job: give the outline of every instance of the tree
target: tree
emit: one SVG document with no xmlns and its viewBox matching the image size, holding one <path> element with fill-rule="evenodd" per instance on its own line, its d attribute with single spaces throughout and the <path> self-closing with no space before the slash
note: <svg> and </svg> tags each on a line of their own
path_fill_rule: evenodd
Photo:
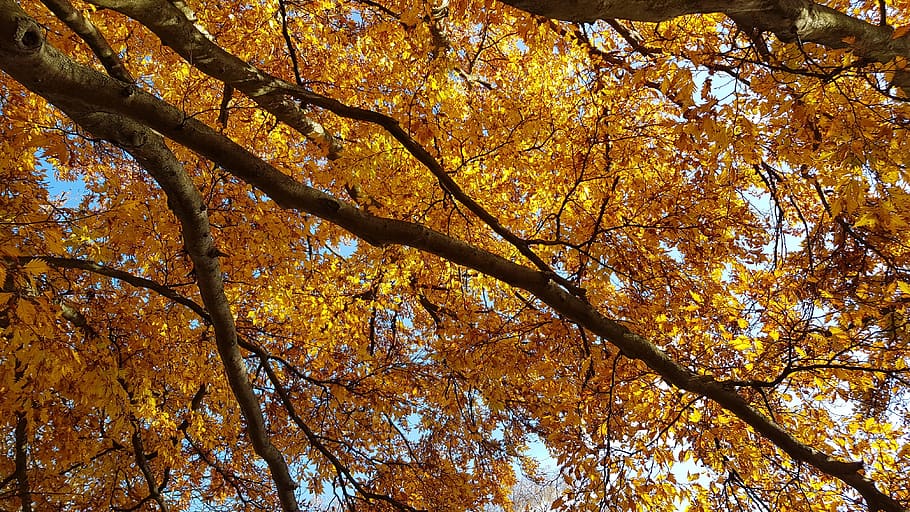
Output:
<svg viewBox="0 0 910 512">
<path fill-rule="evenodd" d="M 532 478 L 522 478 L 517 481 L 513 488 L 513 493 L 511 498 L 513 509 L 519 512 L 549 512 L 553 510 L 552 505 L 559 497 L 562 491 L 555 478 L 551 478 L 545 474 L 536 475 Z"/>
<path fill-rule="evenodd" d="M 910 502 L 910 431 L 907 319 L 910 290 L 907 64 L 910 5 L 885 1 L 639 2 L 538 2 L 273 1 L 244 4 L 174 0 L 44 0 L 40 3 L 0 0 L 1 194 L 0 425 L 8 448 L 0 457 L 0 500 L 5 510 L 303 509 L 309 501 L 364 510 L 471 510 L 510 506 L 517 464 L 532 468 L 527 443 L 539 438 L 556 458 L 564 485 L 555 505 L 574 510 L 756 509 L 763 510 L 905 510 Z M 51 194 L 49 179 L 81 182 L 77 205 Z"/>
</svg>

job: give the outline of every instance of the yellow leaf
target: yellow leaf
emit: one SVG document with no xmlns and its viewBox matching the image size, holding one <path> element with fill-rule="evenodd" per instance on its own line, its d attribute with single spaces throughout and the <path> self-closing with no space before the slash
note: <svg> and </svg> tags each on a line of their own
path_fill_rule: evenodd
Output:
<svg viewBox="0 0 910 512">
<path fill-rule="evenodd" d="M 25 322 L 30 322 L 35 320 L 36 314 L 36 309 L 34 305 L 28 300 L 19 300 L 16 306 L 16 311 L 17 317 L 21 320 Z"/>
<path fill-rule="evenodd" d="M 45 261 L 39 258 L 36 258 L 31 260 L 22 267 L 24 271 L 31 276 L 36 276 L 40 275 L 45 274 L 49 271 L 49 267 Z"/>
<path fill-rule="evenodd" d="M 873 226 L 876 224 L 876 220 L 874 216 L 868 213 L 863 213 L 860 217 L 857 222 L 854 223 L 854 227 L 860 227 Z"/>
<path fill-rule="evenodd" d="M 735 350 L 742 351 L 748 349 L 752 347 L 752 343 L 751 339 L 745 336 L 737 336 L 732 340 L 732 345 Z"/>
</svg>

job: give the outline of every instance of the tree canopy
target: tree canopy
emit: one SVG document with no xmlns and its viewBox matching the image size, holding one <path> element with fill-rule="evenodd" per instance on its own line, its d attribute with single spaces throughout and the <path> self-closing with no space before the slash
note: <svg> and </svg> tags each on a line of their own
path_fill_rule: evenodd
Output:
<svg viewBox="0 0 910 512">
<path fill-rule="evenodd" d="M 539 1 L 269 0 L 248 3 L 199 0 L 0 0 L 0 436 L 0 508 L 7 510 L 510 510 L 520 474 L 534 475 L 541 442 L 560 469 L 555 506 L 570 510 L 906 510 L 910 504 L 910 144 L 910 4 L 895 0 L 627 1 Z"/>
</svg>

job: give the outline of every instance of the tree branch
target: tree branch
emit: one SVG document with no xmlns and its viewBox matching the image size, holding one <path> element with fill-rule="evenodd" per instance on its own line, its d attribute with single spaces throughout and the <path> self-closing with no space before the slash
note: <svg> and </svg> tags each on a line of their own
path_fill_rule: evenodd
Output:
<svg viewBox="0 0 910 512">
<path fill-rule="evenodd" d="M 131 440 L 135 460 L 146 482 L 149 492 L 148 497 L 157 503 L 161 512 L 168 512 L 168 507 L 166 502 L 160 492 L 160 488 L 152 471 L 145 453 L 139 426 L 137 421 L 134 420 L 134 431 Z"/>
<path fill-rule="evenodd" d="M 262 363 L 268 378 L 272 384 L 285 410 L 291 419 L 304 434 L 310 444 L 329 461 L 337 473 L 341 482 L 349 481 L 356 491 L 367 501 L 379 501 L 387 503 L 401 512 L 427 512 L 423 510 L 417 509 L 390 496 L 373 492 L 365 488 L 354 476 L 348 467 L 323 444 L 319 438 L 309 427 L 298 414 L 288 394 L 268 360 L 263 358 Z"/>
<path fill-rule="evenodd" d="M 166 193 L 169 205 L 181 224 L 185 246 L 194 265 L 199 289 L 214 328 L 216 343 L 230 386 L 247 423 L 247 431 L 255 451 L 267 464 L 277 488 L 279 498 L 284 512 L 295 512 L 299 510 L 294 491 L 297 487 L 282 454 L 271 443 L 263 414 L 248 375 L 248 370 L 240 354 L 234 317 L 224 292 L 221 266 L 218 259 L 219 254 L 211 234 L 205 205 L 198 191 L 176 157 L 166 146 L 161 137 L 142 125 L 123 117 L 100 112 L 87 113 L 62 100 L 59 105 L 72 119 L 94 134 L 113 143 L 131 154 L 152 176 Z"/>
<path fill-rule="evenodd" d="M 256 355 L 260 360 L 282 403 L 293 421 L 302 431 L 314 448 L 328 460 L 336 469 L 339 475 L 351 483 L 364 499 L 384 501 L 405 512 L 421 512 L 391 497 L 367 490 L 355 479 L 348 468 L 321 442 L 319 438 L 303 421 L 297 413 L 286 391 L 271 366 L 271 360 L 279 362 L 296 377 L 308 382 L 321 385 L 326 383 L 315 380 L 303 374 L 286 360 L 270 353 L 238 335 L 238 345 Z M 20 256 L 18 257 L 0 257 L 0 261 L 15 261 L 21 265 L 38 258 L 53 267 L 83 270 L 113 278 L 157 293 L 192 310 L 204 320 L 211 323 L 211 317 L 203 307 L 190 299 L 180 295 L 162 284 L 121 271 L 79 259 L 44 256 Z M 137 424 L 132 441 L 136 460 L 149 486 L 149 498 L 158 502 L 163 512 L 167 509 L 141 448 L 141 439 Z M 84 316 L 76 310 L 64 305 L 63 316 L 72 323 L 94 336 L 98 335 L 88 325 Z M 192 410 L 198 409 L 198 403 L 204 395 L 205 390 L 202 386 L 193 399 Z M 179 429 L 186 434 L 186 425 Z M 8 479 L 15 479 L 15 474 Z"/>
<path fill-rule="evenodd" d="M 561 2 L 546 0 L 501 0 L 502 2 L 527 12 L 559 20 L 581 22 L 618 19 L 634 21 L 658 22 L 689 14 L 724 13 L 740 25 L 774 33 L 783 42 L 815 43 L 831 49 L 849 48 L 859 57 L 886 64 L 899 56 L 910 59 L 910 38 L 906 35 L 892 39 L 894 29 L 886 24 L 872 24 L 810 0 L 746 0 L 731 2 L 720 0 L 677 0 L 666 2 L 655 2 L 644 0 L 573 0 Z M 896 73 L 893 85 L 901 87 L 910 86 L 910 73 Z"/>
<path fill-rule="evenodd" d="M 92 23 L 88 20 L 66 0 L 40 0 L 49 9 L 87 44 L 111 76 L 127 83 L 131 83 L 135 81 L 120 59 L 103 36 Z"/>
<path fill-rule="evenodd" d="M 105 113 L 103 109 L 93 108 L 66 94 L 51 95 L 53 103 L 75 121 L 100 138 L 108 140 L 129 153 L 151 174 L 168 196 L 168 202 L 181 224 L 186 248 L 193 262 L 202 299 L 211 318 L 215 333 L 216 343 L 231 388 L 247 422 L 247 430 L 255 451 L 267 463 L 277 488 L 282 507 L 287 512 L 299 511 L 294 492 L 296 487 L 283 456 L 270 442 L 263 415 L 239 350 L 233 315 L 223 288 L 222 272 L 218 258 L 219 253 L 212 238 L 205 206 L 198 191 L 176 157 L 166 146 L 161 136 L 128 118 Z M 10 0 L 1 0 L 0 5 L 0 60 L 19 57 L 56 57 L 58 66 L 68 59 L 44 43 L 44 33 L 40 26 Z M 73 62 L 75 73 L 87 73 L 100 77 L 105 76 Z M 131 86 L 125 90 L 133 91 Z"/>
<path fill-rule="evenodd" d="M 27 433 L 28 421 L 24 412 L 16 412 L 16 423 L 14 434 L 15 470 L 14 475 L 18 483 L 17 492 L 20 502 L 21 512 L 32 512 L 32 503 L 29 479 L 28 474 L 28 450 Z"/>
</svg>

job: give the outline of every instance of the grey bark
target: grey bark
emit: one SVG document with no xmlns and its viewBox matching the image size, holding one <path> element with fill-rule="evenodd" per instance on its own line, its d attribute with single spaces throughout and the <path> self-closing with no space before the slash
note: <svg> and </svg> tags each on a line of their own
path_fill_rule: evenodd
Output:
<svg viewBox="0 0 910 512">
<path fill-rule="evenodd" d="M 216 344 L 229 384 L 246 422 L 246 429 L 254 450 L 267 464 L 275 484 L 282 509 L 286 512 L 295 512 L 299 510 L 294 492 L 297 486 L 281 453 L 272 445 L 260 404 L 248 376 L 248 370 L 240 352 L 234 317 L 225 293 L 218 251 L 211 233 L 205 205 L 197 189 L 174 154 L 167 148 L 161 136 L 127 117 L 81 109 L 78 102 L 69 102 L 68 98 L 50 95 L 49 99 L 64 110 L 72 119 L 94 134 L 119 146 L 132 155 L 155 179 L 167 195 L 169 205 L 181 224 L 185 246 L 193 263 L 202 300 L 210 316 L 215 334 Z"/>
<path fill-rule="evenodd" d="M 894 27 L 870 23 L 809 0 L 756 0 L 734 1 L 704 0 L 668 0 L 656 1 L 634 0 L 500 0 L 504 3 L 530 13 L 564 21 L 591 22 L 602 20 L 623 19 L 633 21 L 658 22 L 689 14 L 723 13 L 741 25 L 772 33 L 785 42 L 815 43 L 833 49 L 850 48 L 857 56 L 881 63 L 887 63 L 899 56 L 910 59 L 910 34 L 892 39 Z M 910 85 L 908 73 L 898 72 L 893 85 L 904 87 Z"/>
<path fill-rule="evenodd" d="M 90 22 L 66 0 L 41 0 L 49 9 L 72 30 L 83 39 L 104 66 L 110 75 L 130 84 L 134 79 L 104 37 L 91 22 Z"/>
<path fill-rule="evenodd" d="M 68 98 L 51 95 L 48 99 L 63 110 L 75 121 L 92 133 L 119 146 L 132 155 L 152 176 L 166 193 L 169 205 L 181 224 L 185 246 L 193 264 L 201 297 L 214 329 L 217 349 L 229 384 L 246 423 L 246 430 L 255 452 L 266 462 L 272 476 L 282 508 L 286 512 L 295 512 L 299 510 L 294 492 L 297 486 L 281 453 L 271 442 L 264 415 L 248 376 L 248 370 L 240 352 L 233 311 L 225 294 L 218 250 L 211 234 L 205 205 L 197 189 L 174 154 L 167 148 L 162 137 L 146 127 L 126 117 L 80 108 L 79 102 L 71 102 Z"/>
</svg>

